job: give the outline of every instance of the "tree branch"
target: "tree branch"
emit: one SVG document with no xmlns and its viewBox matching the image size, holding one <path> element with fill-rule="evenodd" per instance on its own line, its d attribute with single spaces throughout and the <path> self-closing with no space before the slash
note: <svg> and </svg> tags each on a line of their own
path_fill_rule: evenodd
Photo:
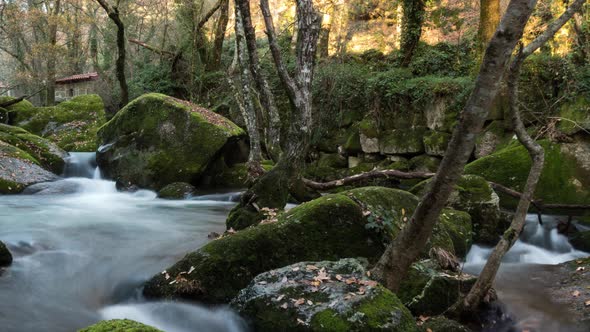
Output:
<svg viewBox="0 0 590 332">
<path fill-rule="evenodd" d="M 130 42 L 138 45 L 153 52 L 157 53 L 161 55 L 167 55 L 172 57 L 176 56 L 176 54 L 172 52 L 164 50 L 158 48 L 141 41 L 137 40 L 138 39 L 129 38 L 128 41 Z"/>
</svg>

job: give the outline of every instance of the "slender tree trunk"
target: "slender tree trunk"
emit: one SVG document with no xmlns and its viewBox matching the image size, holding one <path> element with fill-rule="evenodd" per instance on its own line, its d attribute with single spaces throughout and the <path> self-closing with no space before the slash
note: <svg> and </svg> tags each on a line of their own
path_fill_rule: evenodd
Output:
<svg viewBox="0 0 590 332">
<path fill-rule="evenodd" d="M 213 46 L 210 57 L 209 64 L 208 66 L 210 70 L 217 70 L 220 66 L 224 40 L 227 27 L 229 20 L 229 0 L 222 0 L 219 10 L 220 14 L 217 22 Z"/>
<path fill-rule="evenodd" d="M 244 29 L 242 19 L 239 11 L 239 7 L 235 6 L 235 12 L 236 16 L 235 27 L 236 48 L 233 62 L 229 71 L 229 75 L 234 91 L 234 95 L 246 124 L 250 140 L 250 150 L 248 164 L 248 169 L 254 172 L 253 176 L 259 175 L 261 167 L 260 164 L 262 156 L 258 121 L 255 108 L 251 94 L 253 88 L 251 82 L 248 62 Z"/>
<path fill-rule="evenodd" d="M 116 61 L 116 76 L 119 82 L 120 90 L 120 100 L 119 107 L 122 108 L 129 102 L 128 86 L 126 80 L 125 72 L 126 50 L 125 28 L 123 23 L 120 18 L 118 7 L 112 7 L 104 0 L 96 0 L 106 12 L 111 20 L 114 22 L 117 27 L 117 41 L 118 57 Z"/>
<path fill-rule="evenodd" d="M 403 0 L 402 3 L 403 13 L 402 32 L 400 45 L 402 58 L 401 65 L 402 67 L 406 67 L 410 64 L 416 48 L 420 40 L 422 32 L 422 26 L 424 21 L 426 1 L 424 0 Z"/>
<path fill-rule="evenodd" d="M 329 56 L 330 40 L 330 35 L 332 28 L 332 17 L 335 9 L 335 5 L 333 4 L 327 8 L 327 13 L 323 14 L 322 27 L 320 32 L 319 41 L 318 52 L 320 58 L 326 58 Z"/>
<path fill-rule="evenodd" d="M 483 55 L 484 51 L 495 32 L 500 22 L 501 16 L 501 6 L 500 8 L 501 0 L 480 0 L 480 19 L 478 33 L 478 54 Z"/>
<path fill-rule="evenodd" d="M 293 108 L 289 130 L 286 136 L 285 148 L 276 166 L 270 171 L 259 178 L 254 184 L 242 197 L 240 203 L 229 215 L 227 225 L 236 229 L 247 227 L 261 220 L 263 216 L 258 210 L 263 207 L 281 209 L 285 206 L 291 185 L 295 184 L 300 178 L 300 172 L 308 149 L 312 125 L 312 107 L 311 88 L 321 20 L 321 15 L 315 10 L 312 0 L 297 0 L 297 13 L 298 35 L 296 53 L 296 67 L 294 77 L 289 74 L 283 60 L 277 41 L 274 25 L 267 0 L 260 0 L 261 6 L 265 22 L 271 53 L 281 80 L 286 89 Z M 244 5 L 248 0 L 239 0 L 240 8 L 243 14 Z M 247 25 L 246 19 L 243 25 Z"/>
<path fill-rule="evenodd" d="M 278 161 L 281 153 L 281 146 L 280 142 L 281 132 L 281 120 L 276 102 L 267 79 L 263 73 L 260 64 L 256 42 L 256 37 L 254 27 L 252 23 L 249 1 L 239 0 L 235 0 L 235 6 L 240 8 L 240 14 L 242 18 L 247 46 L 251 73 L 256 85 L 261 104 L 266 114 L 267 123 L 265 125 L 265 141 L 267 152 L 273 160 Z"/>
<path fill-rule="evenodd" d="M 461 115 L 461 119 L 455 128 L 448 148 L 436 175 L 432 181 L 428 191 L 419 204 L 410 220 L 394 241 L 388 247 L 373 270 L 373 275 L 392 291 L 397 291 L 401 281 L 406 275 L 409 267 L 416 259 L 425 247 L 440 214 L 462 173 L 463 169 L 473 150 L 476 137 L 480 133 L 492 103 L 499 89 L 501 81 L 511 55 L 536 4 L 536 0 L 512 0 L 504 17 L 498 29 L 487 48 L 479 74 L 476 80 L 474 89 Z"/>
<path fill-rule="evenodd" d="M 54 9 L 49 20 L 49 25 L 48 29 L 50 50 L 46 53 L 47 59 L 47 67 L 46 96 L 45 105 L 51 106 L 55 104 L 56 68 L 57 52 L 56 48 L 57 42 L 57 26 L 58 28 L 57 18 L 60 12 L 61 8 L 61 0 L 57 0 L 54 5 Z"/>
<path fill-rule="evenodd" d="M 538 37 L 525 48 L 520 51 L 511 64 L 507 80 L 510 100 L 509 114 L 513 128 L 519 140 L 527 149 L 532 160 L 532 165 L 515 214 L 510 226 L 496 246 L 479 276 L 477 281 L 465 298 L 454 306 L 453 312 L 457 314 L 473 312 L 480 304 L 492 286 L 503 257 L 514 244 L 518 238 L 525 224 L 526 216 L 535 192 L 536 187 L 544 166 L 544 152 L 542 147 L 530 137 L 520 117 L 518 93 L 521 66 L 526 58 L 552 38 L 555 34 L 582 6 L 586 0 L 576 0 L 561 16 L 550 25 L 545 32 Z"/>
</svg>

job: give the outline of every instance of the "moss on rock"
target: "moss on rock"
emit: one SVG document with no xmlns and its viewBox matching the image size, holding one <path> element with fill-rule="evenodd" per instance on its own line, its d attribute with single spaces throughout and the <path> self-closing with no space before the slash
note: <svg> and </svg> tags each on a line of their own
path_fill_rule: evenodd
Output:
<svg viewBox="0 0 590 332">
<path fill-rule="evenodd" d="M 26 152 L 37 162 L 46 169 L 60 175 L 64 169 L 67 153 L 53 143 L 38 136 L 32 134 L 21 128 L 2 124 L 0 124 L 0 140 Z"/>
<path fill-rule="evenodd" d="M 193 104 L 161 94 L 152 93 L 141 96 L 127 105 L 99 130 L 98 134 L 103 148 L 98 151 L 97 159 L 101 168 L 108 177 L 123 180 L 145 188 L 159 189 L 170 183 L 179 182 L 196 183 L 211 162 L 218 157 L 223 149 L 229 149 L 231 144 L 245 138 L 245 132 L 226 118 Z"/>
<path fill-rule="evenodd" d="M 162 332 L 162 331 L 150 326 L 134 321 L 126 319 L 113 319 L 115 320 L 102 321 L 98 323 L 83 329 L 82 329 L 77 332 Z"/>
<path fill-rule="evenodd" d="M 158 192 L 158 197 L 166 199 L 185 199 L 191 195 L 195 192 L 196 188 L 190 184 L 182 182 L 175 182 L 167 185 Z"/>
<path fill-rule="evenodd" d="M 178 297 L 214 303 L 225 302 L 232 298 L 259 273 L 298 262 L 303 261 L 335 260 L 346 257 L 365 257 L 373 263 L 380 257 L 385 247 L 399 232 L 417 205 L 419 199 L 408 192 L 380 187 L 365 187 L 322 197 L 298 206 L 279 216 L 277 222 L 265 223 L 239 231 L 233 235 L 214 240 L 198 250 L 187 255 L 166 271 L 171 278 L 179 278 L 179 282 L 171 284 L 164 273 L 154 276 L 145 286 L 144 293 L 150 297 Z M 451 237 L 442 227 L 434 236 L 433 243 L 447 243 L 443 249 L 454 252 Z M 190 275 L 185 273 L 195 267 Z"/>
<path fill-rule="evenodd" d="M 495 244 L 503 233 L 498 196 L 493 190 L 490 185 L 484 178 L 477 176 L 468 174 L 463 176 L 456 185 L 454 191 L 446 204 L 454 209 L 467 212 L 471 216 L 471 220 L 473 232 L 473 239 L 475 243 Z M 419 196 L 425 194 L 428 185 L 432 179 L 422 181 L 409 191 Z M 457 253 L 467 253 L 461 250 Z"/>
<path fill-rule="evenodd" d="M 42 168 L 37 160 L 28 153 L 1 140 L 0 141 L 0 194 L 14 194 L 19 193 L 29 185 L 36 183 L 56 180 L 58 177 L 54 174 Z"/>
<path fill-rule="evenodd" d="M 97 141 L 97 131 L 106 121 L 103 100 L 97 95 L 82 95 L 63 102 L 55 106 L 49 107 L 43 107 L 14 111 L 14 124 L 42 137 L 46 138 L 54 142 L 61 148 L 67 151 L 94 151 L 98 148 Z"/>
<path fill-rule="evenodd" d="M 583 231 L 577 233 L 570 237 L 570 242 L 571 244 L 575 249 L 587 252 L 590 252 L 590 231 Z"/>
<path fill-rule="evenodd" d="M 590 131 L 590 98 L 583 96 L 579 96 L 574 102 L 565 104 L 561 107 L 560 114 L 561 119 L 558 128 L 563 132 L 570 135 L 585 131 Z"/>
<path fill-rule="evenodd" d="M 354 259 L 344 259 L 334 262 L 302 262 L 258 275 L 247 288 L 243 289 L 230 304 L 251 321 L 255 331 L 388 331 L 407 332 L 416 331 L 416 325 L 410 313 L 396 296 L 379 284 L 367 278 L 365 269 L 362 263 Z M 321 278 L 317 285 L 309 283 L 315 279 Z"/>
<path fill-rule="evenodd" d="M 545 164 L 534 195 L 535 199 L 540 199 L 547 204 L 553 203 L 568 204 L 590 204 L 590 144 L 582 138 L 578 142 L 558 144 L 543 140 L 539 142 L 545 151 Z M 532 163 L 526 149 L 520 145 L 508 147 L 497 152 L 468 164 L 465 168 L 465 173 L 479 175 L 490 181 L 498 183 L 522 193 Z M 516 199 L 500 194 L 500 204 L 504 207 L 512 209 L 518 204 Z"/>
<path fill-rule="evenodd" d="M 443 316 L 437 316 L 435 317 L 431 317 L 422 324 L 420 331 L 423 332 L 430 332 L 428 331 L 437 332 L 471 332 L 471 330 L 458 322 L 447 318 Z"/>
<path fill-rule="evenodd" d="M 426 154 L 433 156 L 443 156 L 451 137 L 451 134 L 442 132 L 430 131 L 424 135 L 423 140 L 424 145 Z"/>
<path fill-rule="evenodd" d="M 395 129 L 390 131 L 379 139 L 380 147 L 380 152 L 383 154 L 416 154 L 425 152 L 424 148 L 423 137 L 426 131 L 424 127 L 415 127 L 417 128 Z"/>
</svg>

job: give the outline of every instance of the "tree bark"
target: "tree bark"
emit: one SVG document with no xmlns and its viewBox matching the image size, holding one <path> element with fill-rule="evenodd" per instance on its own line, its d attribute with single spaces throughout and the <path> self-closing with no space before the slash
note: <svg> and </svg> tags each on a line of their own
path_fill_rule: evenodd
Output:
<svg viewBox="0 0 590 332">
<path fill-rule="evenodd" d="M 520 116 L 519 108 L 518 89 L 521 66 L 525 59 L 544 44 L 579 10 L 586 0 L 577 0 L 556 20 L 548 26 L 547 30 L 519 52 L 511 64 L 507 80 L 510 103 L 509 113 L 514 130 L 519 140 L 528 151 L 533 162 L 522 194 L 519 201 L 516 212 L 510 226 L 494 249 L 487 261 L 475 284 L 471 289 L 467 296 L 454 307 L 453 311 L 458 314 L 465 312 L 474 312 L 491 288 L 503 257 L 514 244 L 518 238 L 525 224 L 526 216 L 544 165 L 544 149 L 528 134 Z"/>
<path fill-rule="evenodd" d="M 235 10 L 236 22 L 235 20 L 235 27 L 236 48 L 233 62 L 230 68 L 228 75 L 234 89 L 234 95 L 246 124 L 250 141 L 250 149 L 248 163 L 248 169 L 253 171 L 253 177 L 260 173 L 262 156 L 260 138 L 259 123 L 251 94 L 253 88 L 251 82 L 247 55 L 245 35 L 243 23 L 239 8 L 236 5 Z"/>
<path fill-rule="evenodd" d="M 278 161 L 281 153 L 280 136 L 281 138 L 281 120 L 276 102 L 267 79 L 262 72 L 256 42 L 256 37 L 254 27 L 252 23 L 249 1 L 240 0 L 236 0 L 235 5 L 240 8 L 240 13 L 244 27 L 245 36 L 249 59 L 250 67 L 250 71 L 255 82 L 261 104 L 266 114 L 265 135 L 265 141 L 267 152 L 273 160 Z"/>
<path fill-rule="evenodd" d="M 96 0 L 105 11 L 109 17 L 117 27 L 117 41 L 118 57 L 116 61 L 116 76 L 119 82 L 120 90 L 120 98 L 119 107 L 122 108 L 129 102 L 129 96 L 128 87 L 125 74 L 126 49 L 125 28 L 124 24 L 120 18 L 120 14 L 117 6 L 111 6 L 104 0 Z"/>
<path fill-rule="evenodd" d="M 525 26 L 536 4 L 536 0 L 512 0 L 504 17 L 498 29 L 487 48 L 479 74 L 476 80 L 474 89 L 462 113 L 460 121 L 455 128 L 448 148 L 441 164 L 426 194 L 422 199 L 409 222 L 393 242 L 388 247 L 373 270 L 373 275 L 392 291 L 397 291 L 401 281 L 406 275 L 409 267 L 421 253 L 429 238 L 441 212 L 461 175 L 475 145 L 475 140 L 482 128 L 492 103 L 497 93 L 508 62 L 516 44 L 521 37 Z"/>
<path fill-rule="evenodd" d="M 434 173 L 422 172 L 404 172 L 396 170 L 375 170 L 367 172 L 332 181 L 322 183 L 313 181 L 308 179 L 302 179 L 305 185 L 312 189 L 320 191 L 324 191 L 347 185 L 351 185 L 360 181 L 378 178 L 387 178 L 410 179 L 428 179 L 435 175 Z"/>
<path fill-rule="evenodd" d="M 402 31 L 400 46 L 402 59 L 401 64 L 402 67 L 406 67 L 410 64 L 422 33 L 422 26 L 424 21 L 426 2 L 425 0 L 403 0 L 402 3 L 403 12 Z"/>
<path fill-rule="evenodd" d="M 494 34 L 500 22 L 501 16 L 501 0 L 480 0 L 480 19 L 478 31 L 478 54 L 481 55 L 483 54 L 490 40 Z"/>
<path fill-rule="evenodd" d="M 221 63 L 221 57 L 223 48 L 223 44 L 227 27 L 229 20 L 229 0 L 221 0 L 219 10 L 220 14 L 217 23 L 215 31 L 215 35 L 212 49 L 208 65 L 209 70 L 217 70 Z"/>
<path fill-rule="evenodd" d="M 53 11 L 48 19 L 49 23 L 48 29 L 50 50 L 46 53 L 47 59 L 46 96 L 45 105 L 50 106 L 55 104 L 56 70 L 57 52 L 56 48 L 57 42 L 57 16 L 59 15 L 61 8 L 61 0 L 56 0 Z"/>
<path fill-rule="evenodd" d="M 297 16 L 298 34 L 296 56 L 296 66 L 294 78 L 288 73 L 277 43 L 274 25 L 267 0 L 260 1 L 265 23 L 271 52 L 280 78 L 286 89 L 293 108 L 290 125 L 286 138 L 285 149 L 275 167 L 270 171 L 261 176 L 246 192 L 242 197 L 239 205 L 231 212 L 227 222 L 228 227 L 243 228 L 251 225 L 261 220 L 263 216 L 258 209 L 265 207 L 276 209 L 281 209 L 285 206 L 289 192 L 289 188 L 299 180 L 301 170 L 307 151 L 311 134 L 312 118 L 312 107 L 311 88 L 321 20 L 321 15 L 315 10 L 312 0 L 297 0 Z M 240 8 L 247 2 L 246 0 L 239 0 Z"/>
</svg>

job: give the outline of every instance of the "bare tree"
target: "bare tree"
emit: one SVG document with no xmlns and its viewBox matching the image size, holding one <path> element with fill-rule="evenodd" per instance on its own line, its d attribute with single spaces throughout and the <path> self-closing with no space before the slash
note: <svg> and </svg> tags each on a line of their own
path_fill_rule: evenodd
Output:
<svg viewBox="0 0 590 332">
<path fill-rule="evenodd" d="M 209 61 L 208 62 L 208 67 L 210 70 L 214 70 L 218 69 L 221 62 L 221 56 L 223 48 L 223 44 L 227 27 L 229 20 L 229 0 L 220 1 L 219 13 L 219 17 L 216 23 L 215 34 L 212 48 Z"/>
<path fill-rule="evenodd" d="M 525 47 L 520 49 L 511 64 L 507 79 L 510 103 L 509 113 L 513 128 L 519 140 L 528 151 L 532 160 L 532 165 L 521 197 L 518 204 L 517 209 L 510 226 L 494 249 L 477 281 L 463 301 L 458 302 L 452 311 L 457 312 L 467 311 L 466 312 L 474 311 L 491 288 L 502 259 L 506 253 L 514 244 L 518 238 L 525 224 L 526 215 L 530 206 L 539 179 L 544 165 L 544 149 L 528 134 L 520 117 L 518 93 L 519 81 L 521 67 L 525 59 L 552 38 L 555 34 L 575 13 L 581 9 L 586 0 L 577 0 L 571 4 L 561 16 L 549 25 L 545 31 Z"/>
<path fill-rule="evenodd" d="M 300 171 L 302 167 L 308 150 L 312 125 L 312 103 L 311 86 L 313 77 L 317 46 L 321 21 L 321 16 L 315 9 L 312 0 L 297 0 L 297 21 L 298 35 L 296 47 L 296 67 L 294 76 L 290 75 L 284 62 L 278 44 L 274 24 L 269 7 L 268 0 L 261 0 L 260 4 L 265 23 L 271 53 L 281 81 L 286 90 L 293 109 L 283 151 L 277 164 L 272 170 L 260 177 L 242 197 L 240 203 L 230 214 L 227 222 L 229 227 L 240 228 L 246 227 L 260 220 L 263 216 L 258 210 L 263 207 L 282 209 L 286 204 L 290 186 L 300 179 Z M 247 0 L 236 1 L 242 10 Z"/>
<path fill-rule="evenodd" d="M 498 91 L 511 54 L 522 35 L 525 26 L 536 4 L 536 0 L 512 0 L 503 18 L 486 51 L 474 89 L 461 115 L 461 119 L 455 128 L 447 150 L 442 162 L 426 193 L 419 204 L 410 220 L 393 242 L 387 248 L 373 270 L 374 277 L 383 282 L 385 286 L 393 291 L 397 291 L 401 281 L 406 275 L 409 267 L 417 258 L 424 248 L 443 208 L 463 172 L 463 169 L 473 150 L 476 138 L 482 128 L 492 103 Z"/>
<path fill-rule="evenodd" d="M 235 50 L 234 59 L 228 71 L 228 78 L 232 87 L 236 101 L 246 124 L 250 140 L 250 148 L 248 164 L 248 168 L 251 178 L 255 178 L 262 173 L 260 164 L 262 157 L 258 120 L 255 107 L 252 98 L 252 86 L 247 55 L 246 44 L 243 22 L 239 7 L 235 5 L 235 14 L 236 18 L 235 23 Z"/>
<path fill-rule="evenodd" d="M 126 48 L 125 27 L 120 17 L 119 8 L 119 0 L 117 2 L 115 6 L 111 6 L 104 0 L 96 0 L 105 11 L 109 17 L 117 27 L 117 41 L 118 57 L 116 61 L 116 76 L 119 82 L 121 92 L 119 107 L 122 108 L 129 102 L 129 96 L 128 87 L 125 74 Z"/>
<path fill-rule="evenodd" d="M 244 1 L 236 0 L 235 5 L 240 8 L 240 13 L 244 27 L 244 30 L 249 59 L 251 73 L 255 82 L 260 102 L 266 114 L 265 133 L 265 140 L 267 152 L 273 160 L 278 161 L 281 151 L 280 143 L 281 127 L 281 121 L 278 109 L 268 81 L 264 75 L 261 68 L 257 50 L 255 30 L 252 22 L 249 1 Z"/>
</svg>

